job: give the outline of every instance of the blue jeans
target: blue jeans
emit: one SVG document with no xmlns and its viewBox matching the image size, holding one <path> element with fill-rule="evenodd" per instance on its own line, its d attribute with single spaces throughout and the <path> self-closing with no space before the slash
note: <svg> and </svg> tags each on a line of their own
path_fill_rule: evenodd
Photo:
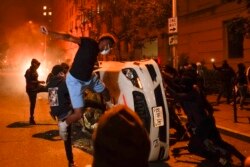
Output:
<svg viewBox="0 0 250 167">
<path fill-rule="evenodd" d="M 68 72 L 66 79 L 66 83 L 69 93 L 73 109 L 80 108 L 84 107 L 85 103 L 84 102 L 84 90 L 88 88 L 97 93 L 101 93 L 105 88 L 105 86 L 104 84 L 98 77 L 95 73 L 93 73 L 91 79 L 88 81 L 82 81 L 75 78 L 69 73 Z"/>
</svg>

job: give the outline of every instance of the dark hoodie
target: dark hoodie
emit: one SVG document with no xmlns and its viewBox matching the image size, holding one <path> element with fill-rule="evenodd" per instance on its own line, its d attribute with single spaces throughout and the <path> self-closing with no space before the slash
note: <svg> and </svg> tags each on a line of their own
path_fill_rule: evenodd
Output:
<svg viewBox="0 0 250 167">
<path fill-rule="evenodd" d="M 59 119 L 57 120 L 62 120 L 66 118 L 69 114 L 70 111 L 72 110 L 68 90 L 66 85 L 65 78 L 61 76 L 56 75 L 51 77 L 47 85 L 48 89 L 48 97 L 52 115 L 56 116 Z"/>
</svg>

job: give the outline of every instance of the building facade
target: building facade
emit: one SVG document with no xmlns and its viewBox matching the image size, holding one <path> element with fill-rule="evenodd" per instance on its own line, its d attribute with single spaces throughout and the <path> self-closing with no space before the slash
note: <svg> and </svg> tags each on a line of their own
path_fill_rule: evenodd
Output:
<svg viewBox="0 0 250 167">
<path fill-rule="evenodd" d="M 241 25 L 240 18 L 249 16 L 246 6 L 246 1 L 242 1 L 242 3 L 236 3 L 235 1 L 221 0 L 178 0 L 178 40 L 177 51 L 179 57 L 185 56 L 189 57 L 190 61 L 195 62 L 202 62 L 206 65 L 211 67 L 211 59 L 214 58 L 216 64 L 220 65 L 224 59 L 226 60 L 236 69 L 238 63 L 242 62 L 249 66 L 250 64 L 250 39 L 247 38 L 242 34 L 238 32 L 232 31 L 232 25 L 236 22 L 235 26 L 239 29 Z"/>
<path fill-rule="evenodd" d="M 238 28 L 240 25 L 240 19 L 243 17 L 247 17 L 249 14 L 246 8 L 246 4 L 244 0 L 240 3 L 228 0 L 177 0 L 177 7 L 178 29 L 177 36 L 178 41 L 175 46 L 176 52 L 179 62 L 186 57 L 190 63 L 201 62 L 211 68 L 211 58 L 215 59 L 215 63 L 219 65 L 225 58 L 235 69 L 239 62 L 244 62 L 248 67 L 250 64 L 250 40 L 241 34 L 231 31 L 232 22 L 239 21 Z M 99 13 L 105 3 L 100 3 L 96 0 L 54 0 L 53 9 L 53 30 L 66 32 L 78 36 L 86 36 L 97 37 L 99 33 L 109 31 L 108 25 L 102 24 L 99 17 Z M 169 38 L 171 34 L 168 34 L 167 27 L 160 32 L 155 41 L 153 41 L 153 45 L 147 44 L 144 46 L 149 46 L 150 54 L 155 55 L 156 54 L 162 65 L 169 64 L 173 62 L 173 54 L 171 51 L 172 46 L 169 43 Z M 63 42 L 65 53 L 70 59 L 73 56 L 77 47 L 73 44 Z M 126 55 L 131 50 L 131 46 L 121 41 L 120 49 L 118 54 Z M 144 54 L 149 52 L 145 49 L 132 52 L 140 58 L 145 58 Z M 118 21 L 111 23 L 114 24 L 120 22 Z"/>
</svg>

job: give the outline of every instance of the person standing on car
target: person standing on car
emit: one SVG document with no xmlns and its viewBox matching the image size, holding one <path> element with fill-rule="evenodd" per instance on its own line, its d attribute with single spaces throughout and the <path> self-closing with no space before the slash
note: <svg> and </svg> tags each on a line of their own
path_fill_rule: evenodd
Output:
<svg viewBox="0 0 250 167">
<path fill-rule="evenodd" d="M 72 114 L 72 108 L 68 91 L 65 80 L 66 74 L 62 65 L 55 65 L 52 69 L 51 76 L 48 81 L 47 88 L 48 86 L 48 98 L 51 111 L 52 112 L 50 114 L 54 117 L 56 117 L 58 121 L 62 121 Z M 69 167 L 74 167 L 75 165 L 73 158 L 72 148 L 71 141 L 71 123 L 67 128 L 67 132 L 68 136 L 67 137 L 65 141 L 64 139 L 64 145 Z"/>
<path fill-rule="evenodd" d="M 56 32 L 48 31 L 46 27 L 41 26 L 41 32 L 46 35 L 49 35 L 54 38 L 63 40 L 75 43 L 79 45 L 79 47 L 76 53 L 72 64 L 68 74 L 67 73 L 66 82 L 69 92 L 72 105 L 74 112 L 64 121 L 59 121 L 59 134 L 63 139 L 67 138 L 67 127 L 68 125 L 81 119 L 83 112 L 83 108 L 85 104 L 84 99 L 84 95 L 83 90 L 89 88 L 95 92 L 103 94 L 104 99 L 107 103 L 106 102 L 107 106 L 112 106 L 111 100 L 108 89 L 106 88 L 104 84 L 97 75 L 93 74 L 94 66 L 97 60 L 97 57 L 99 53 L 103 55 L 107 55 L 111 50 L 115 44 L 116 38 L 111 34 L 107 33 L 100 36 L 98 41 L 95 40 L 88 37 L 76 37 L 69 34 L 65 34 Z"/>
<path fill-rule="evenodd" d="M 221 103 L 220 102 L 221 97 L 224 93 L 226 96 L 227 104 L 230 104 L 230 101 L 232 97 L 233 83 L 235 75 L 235 73 L 232 67 L 230 66 L 229 65 L 225 59 L 221 67 L 216 67 L 214 63 L 213 64 L 214 69 L 218 71 L 220 75 L 221 83 L 221 85 L 219 93 L 217 97 L 217 104 Z"/>
<path fill-rule="evenodd" d="M 30 115 L 29 122 L 31 125 L 35 125 L 36 123 L 34 119 L 34 114 L 36 102 L 37 97 L 37 93 L 42 92 L 46 92 L 47 90 L 45 86 L 42 85 L 40 85 L 45 83 L 44 81 L 40 81 L 38 80 L 38 76 L 39 76 L 37 71 L 38 67 L 39 69 L 40 63 L 37 59 L 33 59 L 32 58 L 31 65 L 26 71 L 24 77 L 25 75 L 26 83 L 26 92 L 29 98 L 30 106 Z"/>
</svg>

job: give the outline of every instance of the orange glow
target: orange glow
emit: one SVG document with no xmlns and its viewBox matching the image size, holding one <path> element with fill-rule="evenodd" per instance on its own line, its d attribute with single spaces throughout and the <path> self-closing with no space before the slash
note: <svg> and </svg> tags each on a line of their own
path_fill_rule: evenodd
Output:
<svg viewBox="0 0 250 167">
<path fill-rule="evenodd" d="M 47 76 L 48 75 L 50 71 L 48 67 L 46 66 L 44 62 L 41 62 L 41 64 L 38 69 L 37 71 L 39 76 L 38 80 L 39 79 L 40 80 L 46 80 Z M 29 68 L 31 63 L 30 64 L 30 60 L 29 62 L 26 61 L 21 64 L 20 65 L 19 70 L 20 68 L 19 72 L 22 73 L 19 75 L 24 75 L 27 69 Z"/>
</svg>

